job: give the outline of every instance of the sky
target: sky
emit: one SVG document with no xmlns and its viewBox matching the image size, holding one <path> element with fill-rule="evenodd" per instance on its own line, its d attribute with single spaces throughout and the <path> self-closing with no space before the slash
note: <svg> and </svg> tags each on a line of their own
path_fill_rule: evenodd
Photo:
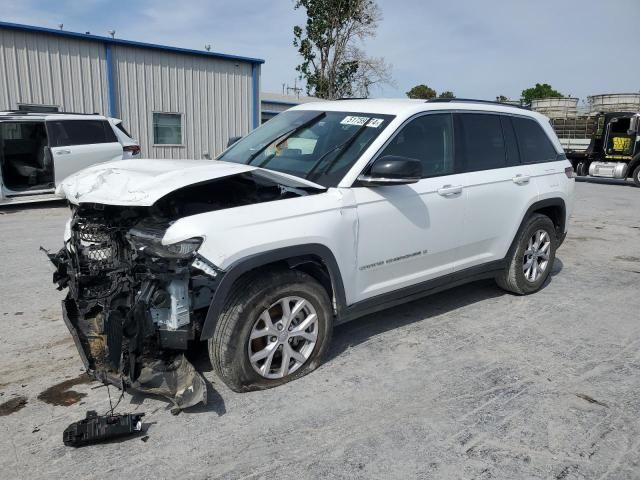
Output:
<svg viewBox="0 0 640 480">
<path fill-rule="evenodd" d="M 402 97 L 414 85 L 424 83 L 438 91 L 451 90 L 459 97 L 493 99 L 499 94 L 518 99 L 521 91 L 537 83 L 548 83 L 564 94 L 584 99 L 592 94 L 640 91 L 640 71 L 639 50 L 640 0 L 378 0 L 382 18 L 375 38 L 367 40 L 363 46 L 370 56 L 383 57 L 391 66 L 392 83 L 372 92 L 375 97 Z M 294 67 L 301 61 L 293 45 L 293 25 L 304 25 L 305 11 L 293 9 L 294 0 L 55 0 L 0 0 L 0 20 L 54 28 L 63 23 L 65 30 L 105 35 L 113 28 L 118 38 L 198 49 L 210 44 L 215 51 L 265 59 L 261 79 L 263 91 L 282 92 L 282 83 L 292 86 L 297 77 Z"/>
</svg>

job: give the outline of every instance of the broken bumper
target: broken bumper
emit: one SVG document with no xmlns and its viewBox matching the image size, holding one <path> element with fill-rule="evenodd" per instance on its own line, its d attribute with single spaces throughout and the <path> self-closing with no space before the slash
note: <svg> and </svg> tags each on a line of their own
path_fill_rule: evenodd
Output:
<svg viewBox="0 0 640 480">
<path fill-rule="evenodd" d="M 192 341 L 198 340 L 205 314 L 222 272 L 195 253 L 202 240 L 192 239 L 173 246 L 173 250 L 166 249 L 157 240 L 157 232 L 135 230 L 130 226 L 122 227 L 98 223 L 76 214 L 70 226 L 70 236 L 64 248 L 49 257 L 56 267 L 53 279 L 59 289 L 68 288 L 69 292 L 62 304 L 64 321 L 71 334 L 87 372 L 98 380 L 121 387 L 168 398 L 180 409 L 206 402 L 207 390 L 203 377 L 187 359 L 185 353 Z M 107 216 L 100 212 L 103 219 Z"/>
<path fill-rule="evenodd" d="M 98 331 L 96 322 L 79 322 L 76 303 L 71 297 L 62 301 L 63 319 L 71 335 L 87 373 L 100 382 L 107 383 L 123 389 L 128 388 L 142 393 L 158 395 L 171 400 L 178 408 L 182 409 L 190 407 L 200 403 L 207 404 L 207 387 L 204 378 L 187 359 L 183 353 L 164 355 L 160 358 L 147 358 L 142 361 L 139 374 L 133 382 L 128 376 L 123 376 L 121 372 L 98 366 L 107 346 L 103 335 Z"/>
</svg>

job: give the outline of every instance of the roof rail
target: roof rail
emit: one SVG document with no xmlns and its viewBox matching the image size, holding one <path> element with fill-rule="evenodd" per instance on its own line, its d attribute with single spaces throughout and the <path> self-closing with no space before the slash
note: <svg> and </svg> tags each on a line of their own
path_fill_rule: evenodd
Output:
<svg viewBox="0 0 640 480">
<path fill-rule="evenodd" d="M 30 114 L 35 115 L 41 116 L 46 115 L 65 115 L 63 114 L 70 115 L 103 115 L 97 112 L 92 113 L 78 112 L 74 112 L 58 111 L 52 112 L 28 110 L 21 110 L 18 109 L 14 110 L 4 110 L 0 111 L 0 113 L 8 113 L 22 115 Z"/>
<path fill-rule="evenodd" d="M 531 109 L 529 107 L 502 102 L 487 100 L 478 99 L 460 98 L 433 98 L 425 101 L 425 103 L 447 103 L 454 102 L 467 103 L 471 103 L 490 104 L 518 108 L 527 110 Z"/>
</svg>

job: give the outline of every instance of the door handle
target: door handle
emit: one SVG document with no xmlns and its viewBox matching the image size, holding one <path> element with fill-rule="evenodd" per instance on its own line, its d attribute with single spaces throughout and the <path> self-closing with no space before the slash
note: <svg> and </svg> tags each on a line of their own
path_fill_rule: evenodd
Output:
<svg viewBox="0 0 640 480">
<path fill-rule="evenodd" d="M 438 194 L 445 197 L 450 196 L 456 195 L 461 193 L 463 189 L 462 185 L 455 186 L 449 185 L 445 185 L 436 191 Z"/>
<path fill-rule="evenodd" d="M 55 153 L 57 155 L 62 155 L 71 154 L 71 150 L 65 149 L 58 149 L 60 150 L 56 150 Z"/>
<path fill-rule="evenodd" d="M 513 182 L 517 184 L 518 185 L 523 185 L 528 184 L 530 180 L 530 176 L 529 175 L 517 174 L 516 176 L 512 178 Z"/>
</svg>

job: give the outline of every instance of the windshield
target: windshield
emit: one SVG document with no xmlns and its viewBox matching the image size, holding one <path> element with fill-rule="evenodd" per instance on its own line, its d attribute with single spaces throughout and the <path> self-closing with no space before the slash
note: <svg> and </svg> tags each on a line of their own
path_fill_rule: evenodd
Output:
<svg viewBox="0 0 640 480">
<path fill-rule="evenodd" d="M 362 113 L 296 110 L 281 113 L 239 141 L 218 157 L 219 160 L 252 165 L 301 177 L 327 187 L 336 186 L 362 153 L 392 120 L 394 116 Z"/>
</svg>

